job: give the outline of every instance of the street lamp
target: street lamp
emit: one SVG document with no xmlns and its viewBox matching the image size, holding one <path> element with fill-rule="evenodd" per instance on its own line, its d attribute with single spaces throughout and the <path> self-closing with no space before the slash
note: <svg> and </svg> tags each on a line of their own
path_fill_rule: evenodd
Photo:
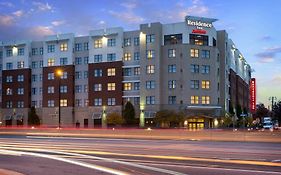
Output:
<svg viewBox="0 0 281 175">
<path fill-rule="evenodd" d="M 59 100 L 58 111 L 58 116 L 59 124 L 58 129 L 62 128 L 61 127 L 61 115 L 60 108 L 61 104 L 60 100 L 61 96 L 60 98 L 61 94 L 61 90 L 60 92 L 61 89 L 60 88 L 61 84 L 60 86 L 61 82 L 61 78 L 63 74 L 62 70 L 58 69 L 56 72 L 56 76 L 59 80 L 59 88 L 58 86 L 59 95 L 58 102 Z"/>
</svg>

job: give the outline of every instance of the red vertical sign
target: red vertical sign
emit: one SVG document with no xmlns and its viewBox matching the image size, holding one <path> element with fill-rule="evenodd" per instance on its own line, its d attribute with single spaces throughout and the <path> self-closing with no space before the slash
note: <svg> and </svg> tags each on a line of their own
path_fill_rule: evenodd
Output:
<svg viewBox="0 0 281 175">
<path fill-rule="evenodd" d="M 250 82 L 250 108 L 252 113 L 254 113 L 256 110 L 256 79 L 254 78 L 252 78 Z"/>
</svg>

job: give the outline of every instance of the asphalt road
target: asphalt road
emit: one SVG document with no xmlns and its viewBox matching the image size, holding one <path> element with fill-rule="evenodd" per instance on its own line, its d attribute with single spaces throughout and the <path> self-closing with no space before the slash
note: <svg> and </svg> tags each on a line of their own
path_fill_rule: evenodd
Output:
<svg viewBox="0 0 281 175">
<path fill-rule="evenodd" d="M 67 174 L 71 175 L 114 174 L 174 174 L 172 175 L 181 174 L 212 175 L 237 174 L 248 175 L 281 174 L 281 143 L 238 142 L 220 142 L 173 140 L 148 140 L 126 139 L 93 138 L 57 137 L 16 136 L 2 136 L 0 138 L 0 168 L 11 170 L 30 175 L 56 175 Z"/>
</svg>

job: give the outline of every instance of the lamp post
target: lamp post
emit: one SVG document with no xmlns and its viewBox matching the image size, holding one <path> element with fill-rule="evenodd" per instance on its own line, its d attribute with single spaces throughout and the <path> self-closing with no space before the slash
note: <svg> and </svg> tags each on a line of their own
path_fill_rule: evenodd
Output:
<svg viewBox="0 0 281 175">
<path fill-rule="evenodd" d="M 61 70 L 57 70 L 56 73 L 56 77 L 60 78 L 59 79 L 58 86 L 59 84 L 58 89 L 59 94 L 58 97 L 59 95 L 58 102 L 59 100 L 58 111 L 58 127 L 60 130 L 61 126 L 61 114 L 60 110 L 61 112 L 60 106 L 61 106 L 60 102 L 61 90 L 60 92 L 61 88 L 60 90 L 61 82 L 61 77 L 63 73 Z"/>
</svg>

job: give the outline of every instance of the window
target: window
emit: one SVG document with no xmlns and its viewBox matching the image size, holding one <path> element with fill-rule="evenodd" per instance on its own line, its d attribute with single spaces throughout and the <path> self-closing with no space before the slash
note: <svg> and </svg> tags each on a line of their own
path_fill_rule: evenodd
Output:
<svg viewBox="0 0 281 175">
<path fill-rule="evenodd" d="M 190 49 L 190 56 L 193 58 L 198 58 L 199 56 L 199 49 Z"/>
<path fill-rule="evenodd" d="M 17 107 L 20 108 L 24 108 L 24 101 L 18 101 L 17 103 Z"/>
<path fill-rule="evenodd" d="M 107 41 L 107 45 L 108 47 L 112 47 L 116 46 L 116 39 L 112 38 L 113 39 L 108 39 Z"/>
<path fill-rule="evenodd" d="M 84 64 L 88 64 L 89 60 L 89 57 L 84 57 Z"/>
<path fill-rule="evenodd" d="M 67 86 L 63 85 L 64 86 L 60 86 L 60 93 L 67 93 Z"/>
<path fill-rule="evenodd" d="M 149 105 L 154 105 L 155 103 L 155 96 L 146 96 L 146 104 Z"/>
<path fill-rule="evenodd" d="M 102 39 L 96 39 L 94 42 L 94 48 L 102 48 Z"/>
<path fill-rule="evenodd" d="M 67 79 L 68 75 L 68 73 L 66 72 L 62 72 L 61 79 Z"/>
<path fill-rule="evenodd" d="M 32 61 L 31 67 L 32 69 L 36 69 L 38 66 L 38 62 L 36 61 Z"/>
<path fill-rule="evenodd" d="M 6 95 L 12 95 L 13 93 L 13 92 L 11 88 L 7 88 L 6 91 Z"/>
<path fill-rule="evenodd" d="M 50 53 L 55 52 L 55 45 L 48 45 L 47 48 L 47 52 Z"/>
<path fill-rule="evenodd" d="M 182 34 L 174 34 L 170 35 L 165 35 L 164 38 L 164 45 L 169 45 L 178 44 L 182 44 Z"/>
<path fill-rule="evenodd" d="M 12 55 L 12 50 L 11 49 L 7 49 L 6 52 L 6 57 L 11 57 Z"/>
<path fill-rule="evenodd" d="M 53 94 L 54 92 L 54 86 L 48 86 L 48 94 Z"/>
<path fill-rule="evenodd" d="M 76 99 L 75 102 L 75 106 L 77 107 L 81 107 L 82 105 L 82 99 Z"/>
<path fill-rule="evenodd" d="M 39 77 L 35 74 L 34 73 L 31 77 L 31 81 L 34 82 L 39 81 L 37 80 L 38 78 Z"/>
<path fill-rule="evenodd" d="M 128 91 L 132 90 L 132 83 L 124 83 L 123 88 L 124 86 L 124 91 Z"/>
<path fill-rule="evenodd" d="M 32 101 L 31 104 L 31 106 L 37 108 L 38 106 L 37 105 L 37 101 Z"/>
<path fill-rule="evenodd" d="M 11 76 L 7 76 L 6 78 L 6 82 L 13 82 L 13 77 Z"/>
<path fill-rule="evenodd" d="M 191 89 L 199 89 L 199 80 L 191 80 Z"/>
<path fill-rule="evenodd" d="M 75 74 L 75 79 L 81 79 L 82 77 L 82 72 L 80 71 L 76 71 Z"/>
<path fill-rule="evenodd" d="M 31 94 L 34 95 L 38 94 L 37 93 L 37 88 L 32 88 L 31 90 Z"/>
<path fill-rule="evenodd" d="M 125 53 L 124 56 L 124 61 L 130 61 L 131 59 L 131 53 Z"/>
<path fill-rule="evenodd" d="M 60 51 L 63 51 L 61 52 L 66 51 L 68 50 L 68 46 L 67 43 L 61 43 L 60 46 Z"/>
<path fill-rule="evenodd" d="M 134 60 L 137 60 L 135 61 L 140 60 L 140 56 L 139 52 L 134 52 Z"/>
<path fill-rule="evenodd" d="M 155 66 L 153 65 L 148 65 L 147 67 L 146 65 L 146 70 L 147 74 L 154 74 L 155 72 Z"/>
<path fill-rule="evenodd" d="M 153 34 L 149 34 L 151 35 L 146 35 L 146 43 L 154 43 L 155 39 L 155 35 Z"/>
<path fill-rule="evenodd" d="M 24 75 L 18 75 L 17 78 L 18 83 L 19 82 L 23 82 L 24 80 Z"/>
<path fill-rule="evenodd" d="M 61 99 L 60 102 L 60 106 L 63 107 L 67 107 L 67 99 Z"/>
<path fill-rule="evenodd" d="M 12 108 L 13 106 L 12 101 L 7 101 L 6 104 L 6 108 Z"/>
<path fill-rule="evenodd" d="M 168 58 L 175 58 L 176 56 L 176 50 L 174 49 L 169 49 L 168 52 Z"/>
<path fill-rule="evenodd" d="M 176 104 L 176 96 L 168 96 L 168 104 Z"/>
<path fill-rule="evenodd" d="M 68 64 L 68 60 L 65 56 L 64 58 L 60 58 L 60 65 L 67 65 Z"/>
<path fill-rule="evenodd" d="M 126 47 L 127 46 L 131 46 L 131 38 L 125 38 L 124 41 L 124 46 Z"/>
<path fill-rule="evenodd" d="M 114 98 L 108 98 L 108 103 L 107 104 L 108 106 L 112 106 L 116 105 L 116 99 Z"/>
<path fill-rule="evenodd" d="M 203 35 L 199 35 L 191 34 L 189 36 L 190 40 L 190 44 L 195 45 L 201 45 L 208 46 L 208 36 Z"/>
<path fill-rule="evenodd" d="M 101 106 L 102 104 L 102 99 L 101 98 L 97 98 L 95 99 L 94 100 L 94 106 Z"/>
<path fill-rule="evenodd" d="M 115 68 L 108 68 L 107 71 L 107 76 L 115 76 L 116 72 L 115 73 Z"/>
<path fill-rule="evenodd" d="M 84 71 L 84 79 L 87 79 L 88 77 L 88 71 Z"/>
<path fill-rule="evenodd" d="M 9 62 L 7 63 L 6 64 L 6 69 L 9 70 L 13 69 L 13 63 Z"/>
<path fill-rule="evenodd" d="M 43 48 L 42 46 L 39 50 L 40 55 L 43 55 Z"/>
<path fill-rule="evenodd" d="M 84 101 L 84 106 L 87 107 L 89 105 L 89 101 L 90 100 L 86 99 Z"/>
<path fill-rule="evenodd" d="M 87 93 L 88 91 L 88 85 L 84 85 L 84 92 Z"/>
<path fill-rule="evenodd" d="M 134 105 L 139 105 L 140 103 L 140 97 L 134 97 Z"/>
<path fill-rule="evenodd" d="M 155 50 L 148 50 L 147 49 L 146 54 L 147 59 L 151 59 L 155 58 Z"/>
<path fill-rule="evenodd" d="M 210 96 L 202 96 L 202 104 L 210 104 Z"/>
<path fill-rule="evenodd" d="M 197 96 L 191 96 L 191 104 L 199 104 L 199 97 Z"/>
<path fill-rule="evenodd" d="M 175 73 L 176 71 L 176 65 L 175 64 L 173 65 L 168 65 L 168 72 L 171 73 Z"/>
<path fill-rule="evenodd" d="M 102 55 L 100 54 L 98 55 L 94 55 L 94 61 L 95 63 L 102 62 Z"/>
<path fill-rule="evenodd" d="M 101 77 L 102 75 L 102 69 L 95 69 L 94 72 L 94 77 Z"/>
<path fill-rule="evenodd" d="M 47 65 L 50 66 L 54 66 L 55 64 L 55 59 L 53 58 L 49 58 L 48 61 Z"/>
<path fill-rule="evenodd" d="M 54 80 L 54 73 L 48 73 L 48 80 Z"/>
<path fill-rule="evenodd" d="M 132 74 L 132 69 L 130 68 L 124 68 L 123 71 L 123 75 L 126 76 L 131 76 Z"/>
<path fill-rule="evenodd" d="M 38 55 L 38 48 L 32 48 L 32 53 L 33 57 L 34 55 Z"/>
<path fill-rule="evenodd" d="M 24 88 L 18 88 L 17 91 L 18 95 L 23 95 L 24 93 Z"/>
<path fill-rule="evenodd" d="M 155 87 L 155 81 L 146 81 L 146 89 L 154 89 Z"/>
<path fill-rule="evenodd" d="M 102 91 L 102 84 L 94 84 L 94 91 Z"/>
<path fill-rule="evenodd" d="M 202 74 L 209 74 L 210 72 L 210 66 L 208 65 L 202 65 Z"/>
<path fill-rule="evenodd" d="M 134 40 L 134 46 L 139 46 L 140 41 L 139 38 L 140 37 L 135 37 Z"/>
<path fill-rule="evenodd" d="M 134 90 L 140 90 L 140 82 L 134 82 Z"/>
<path fill-rule="evenodd" d="M 169 80 L 168 83 L 168 88 L 171 89 L 175 89 L 176 87 L 176 80 Z"/>
<path fill-rule="evenodd" d="M 78 51 L 82 51 L 82 43 L 75 43 L 75 51 L 77 52 Z"/>
<path fill-rule="evenodd" d="M 89 50 L 89 43 L 88 42 L 84 42 L 84 49 L 85 51 Z"/>
<path fill-rule="evenodd" d="M 107 61 L 115 61 L 116 59 L 116 54 L 114 53 L 109 53 L 111 54 L 107 54 Z"/>
<path fill-rule="evenodd" d="M 39 89 L 39 94 L 42 94 L 43 92 L 43 88 L 41 86 Z"/>
<path fill-rule="evenodd" d="M 140 75 L 140 67 L 135 67 L 134 70 L 134 75 Z"/>
<path fill-rule="evenodd" d="M 54 107 L 54 100 L 48 100 L 48 107 Z"/>
<path fill-rule="evenodd" d="M 210 51 L 208 50 L 202 50 L 201 53 L 201 57 L 204 58 L 210 58 Z"/>
<path fill-rule="evenodd" d="M 0 59 L 4 58 L 3 57 L 3 53 L 4 52 L 0 51 Z"/>
<path fill-rule="evenodd" d="M 75 64 L 78 65 L 82 64 L 82 58 L 80 57 L 76 57 L 75 60 Z"/>
<path fill-rule="evenodd" d="M 116 86 L 115 83 L 107 83 L 107 90 L 110 91 L 115 91 Z"/>
<path fill-rule="evenodd" d="M 82 91 L 82 85 L 75 85 L 75 93 L 81 93 Z"/>
<path fill-rule="evenodd" d="M 24 54 L 24 48 L 18 48 L 18 56 L 23 56 Z"/>
<path fill-rule="evenodd" d="M 191 72 L 194 73 L 199 73 L 199 65 L 191 64 Z"/>
<path fill-rule="evenodd" d="M 24 68 L 24 61 L 20 61 L 18 62 L 17 63 L 17 68 Z"/>
<path fill-rule="evenodd" d="M 39 63 L 39 67 L 42 68 L 43 66 L 43 60 L 40 60 Z"/>
<path fill-rule="evenodd" d="M 202 80 L 202 89 L 210 89 L 210 81 L 206 80 Z"/>
</svg>

